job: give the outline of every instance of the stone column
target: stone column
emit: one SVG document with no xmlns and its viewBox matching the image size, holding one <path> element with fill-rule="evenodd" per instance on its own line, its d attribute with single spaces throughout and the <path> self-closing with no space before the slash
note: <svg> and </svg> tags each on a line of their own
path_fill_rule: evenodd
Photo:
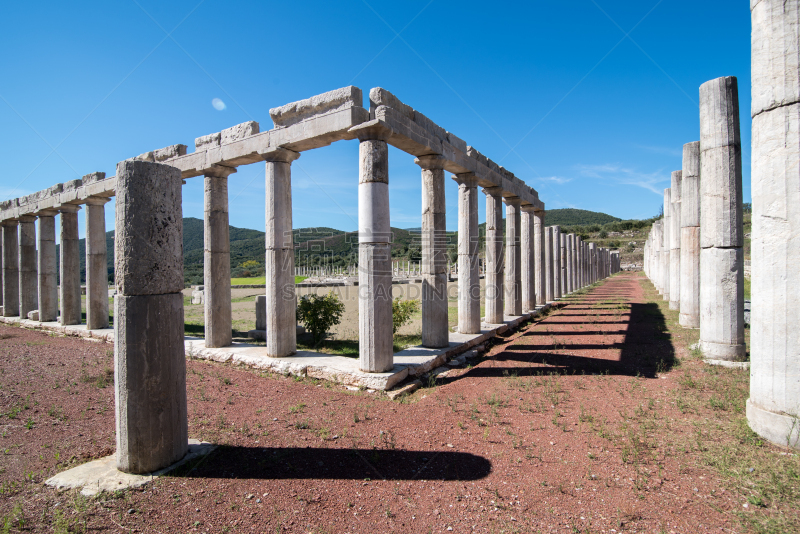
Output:
<svg viewBox="0 0 800 534">
<path fill-rule="evenodd" d="M 520 253 L 521 198 L 515 196 L 504 198 L 506 205 L 506 265 L 504 283 L 505 294 L 504 313 L 508 316 L 522 316 L 521 258 Z"/>
<path fill-rule="evenodd" d="M 215 165 L 204 171 L 204 306 L 205 328 L 205 346 L 209 348 L 229 346 L 232 342 L 231 274 L 230 255 L 228 188 L 228 176 L 236 171 L 236 168 Z"/>
<path fill-rule="evenodd" d="M 504 320 L 504 275 L 503 236 L 502 187 L 490 187 L 483 190 L 486 195 L 486 261 L 487 265 L 485 280 L 485 321 L 489 324 L 502 324 Z"/>
<path fill-rule="evenodd" d="M 391 276 L 391 237 L 388 182 L 389 178 L 388 151 L 387 141 L 389 134 L 384 130 L 375 128 L 361 132 L 359 151 L 359 332 L 360 370 L 367 372 L 386 372 L 393 368 L 393 341 Z"/>
<path fill-rule="evenodd" d="M 673 310 L 680 310 L 680 290 L 681 218 L 682 184 L 682 171 L 673 171 L 671 175 L 670 202 L 670 256 L 669 275 L 671 292 L 670 290 L 669 308 Z"/>
<path fill-rule="evenodd" d="M 567 235 L 562 232 L 560 235 L 560 243 L 561 265 L 561 291 L 562 297 L 567 295 L 569 292 L 568 288 L 567 275 Z"/>
<path fill-rule="evenodd" d="M 520 237 L 522 308 L 523 313 L 534 311 L 536 304 L 535 279 L 535 268 L 536 258 L 534 248 L 534 240 L 535 230 L 534 226 L 535 214 L 534 216 L 535 208 L 533 205 L 528 204 L 521 206 L 521 228 Z"/>
<path fill-rule="evenodd" d="M 699 328 L 700 322 L 700 142 L 694 142 L 683 145 L 683 156 L 681 190 L 681 228 L 680 280 L 679 325 L 688 328 Z"/>
<path fill-rule="evenodd" d="M 582 239 L 576 235 L 575 238 L 575 249 L 574 253 L 575 257 L 574 259 L 575 267 L 574 266 L 575 274 L 575 286 L 576 290 L 583 289 L 582 269 L 582 265 L 581 261 L 582 255 Z"/>
<path fill-rule="evenodd" d="M 478 215 L 477 178 L 472 173 L 454 175 L 454 180 L 459 184 L 458 239 L 458 312 L 459 316 L 458 333 L 471 334 L 480 333 L 481 318 L 480 313 L 480 283 L 478 257 L 479 236 L 478 231 Z"/>
<path fill-rule="evenodd" d="M 744 329 L 742 191 L 742 177 L 737 82 L 735 77 L 723 77 L 705 83 L 700 87 L 701 163 L 701 300 L 700 347 L 706 359 L 743 361 L 745 356 Z"/>
<path fill-rule="evenodd" d="M 18 316 L 20 308 L 19 283 L 19 258 L 18 235 L 17 231 L 18 224 L 18 220 L 7 220 L 2 222 L 3 240 L 3 315 L 7 317 Z"/>
<path fill-rule="evenodd" d="M 560 299 L 562 295 L 561 290 L 561 265 L 560 242 L 560 226 L 554 225 L 553 228 L 552 254 L 553 268 L 553 300 Z"/>
<path fill-rule="evenodd" d="M 553 245 L 554 227 L 545 227 L 545 298 L 547 302 L 552 302 L 554 299 L 554 254 Z"/>
<path fill-rule="evenodd" d="M 597 245 L 594 243 L 589 243 L 589 284 L 596 282 L 597 252 Z"/>
<path fill-rule="evenodd" d="M 750 427 L 761 436 L 781 446 L 800 447 L 800 429 L 797 424 L 800 413 L 800 340 L 797 335 L 800 294 L 800 214 L 800 102 L 800 54 L 798 50 L 800 8 L 797 1 L 762 0 L 752 3 L 752 207 L 752 291 L 750 392 L 746 412 Z"/>
<path fill-rule="evenodd" d="M 19 218 L 19 304 L 19 314 L 21 319 L 27 319 L 30 311 L 36 310 L 38 303 L 38 284 L 35 216 L 26 215 Z"/>
<path fill-rule="evenodd" d="M 291 163 L 300 157 L 299 153 L 281 148 L 275 148 L 262 155 L 266 162 L 266 197 L 265 202 L 266 224 L 266 248 L 265 263 L 266 285 L 266 354 L 270 357 L 285 357 L 296 353 L 296 305 L 294 273 L 294 249 L 292 228 Z"/>
<path fill-rule="evenodd" d="M 0 223 L 0 316 L 3 316 L 3 281 L 3 248 L 2 223 Z"/>
<path fill-rule="evenodd" d="M 38 213 L 39 221 L 38 275 L 38 303 L 39 321 L 44 322 L 55 322 L 58 318 L 58 294 L 57 275 L 56 246 L 55 217 L 58 212 L 54 210 L 43 210 Z"/>
<path fill-rule="evenodd" d="M 545 260 L 545 229 L 544 222 L 545 214 L 544 210 L 534 210 L 534 275 L 536 290 L 536 305 L 541 306 L 546 305 L 546 286 L 545 279 L 546 275 Z"/>
<path fill-rule="evenodd" d="M 670 257 L 671 229 L 671 192 L 670 188 L 664 189 L 663 212 L 663 223 L 662 227 L 663 235 L 661 254 L 661 260 L 662 264 L 661 268 L 662 278 L 663 300 L 668 301 L 670 300 Z"/>
<path fill-rule="evenodd" d="M 60 207 L 60 263 L 59 270 L 60 286 L 59 290 L 60 304 L 60 325 L 78 325 L 82 323 L 81 299 L 81 291 L 78 220 L 78 212 L 81 206 L 68 204 Z"/>
<path fill-rule="evenodd" d="M 188 450 L 188 429 L 184 343 L 182 209 L 182 183 L 180 171 L 174 167 L 150 162 L 127 160 L 117 164 L 116 207 L 115 270 L 118 292 L 115 301 L 115 378 L 117 469 L 129 473 L 149 473 L 168 466 L 182 458 Z"/>
<path fill-rule="evenodd" d="M 436 348 L 448 347 L 449 343 L 447 287 L 446 234 L 446 209 L 444 185 L 444 165 L 446 161 L 441 155 L 425 155 L 414 160 L 422 168 L 422 217 L 421 236 L 422 276 L 423 280 L 421 305 L 422 319 L 422 346 Z"/>
<path fill-rule="evenodd" d="M 571 293 L 575 291 L 574 282 L 574 244 L 575 234 L 568 234 L 566 237 L 566 264 L 567 270 L 566 274 L 567 286 L 567 292 Z"/>
<path fill-rule="evenodd" d="M 105 214 L 104 205 L 110 200 L 107 198 L 91 197 L 86 199 L 86 324 L 87 330 L 102 329 L 109 327 L 109 315 L 107 253 L 105 229 Z"/>
</svg>

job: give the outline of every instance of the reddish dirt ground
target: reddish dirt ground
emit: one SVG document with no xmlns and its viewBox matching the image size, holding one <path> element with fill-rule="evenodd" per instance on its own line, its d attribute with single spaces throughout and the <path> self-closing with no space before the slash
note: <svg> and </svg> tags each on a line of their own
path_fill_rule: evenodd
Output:
<svg viewBox="0 0 800 534">
<path fill-rule="evenodd" d="M 622 273 L 498 342 L 474 367 L 460 369 L 400 400 L 311 380 L 260 374 L 247 369 L 193 360 L 186 363 L 190 436 L 220 445 L 212 454 L 140 489 L 83 499 L 77 492 L 58 492 L 43 485 L 44 479 L 75 464 L 112 453 L 114 445 L 113 347 L 0 325 L 0 450 L 0 516 L 8 529 L 38 532 L 107 530 L 125 532 L 609 532 L 737 532 L 741 529 L 728 511 L 742 509 L 741 498 L 726 490 L 712 471 L 705 470 L 679 445 L 692 431 L 675 402 L 678 374 L 671 370 L 684 349 L 673 345 L 657 305 L 645 303 L 640 273 Z"/>
</svg>

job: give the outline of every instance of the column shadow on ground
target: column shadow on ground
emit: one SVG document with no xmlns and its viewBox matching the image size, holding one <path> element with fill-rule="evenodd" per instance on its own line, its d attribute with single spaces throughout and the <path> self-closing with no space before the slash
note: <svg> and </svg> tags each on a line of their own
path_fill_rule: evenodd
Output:
<svg viewBox="0 0 800 534">
<path fill-rule="evenodd" d="M 420 451 L 389 449 L 308 448 L 290 447 L 284 448 L 260 447 L 220 446 L 206 456 L 186 464 L 172 472 L 169 476 L 194 478 L 270 479 L 414 480 L 471 481 L 482 479 L 491 474 L 492 466 L 491 460 L 469 453 L 450 451 Z"/>
</svg>

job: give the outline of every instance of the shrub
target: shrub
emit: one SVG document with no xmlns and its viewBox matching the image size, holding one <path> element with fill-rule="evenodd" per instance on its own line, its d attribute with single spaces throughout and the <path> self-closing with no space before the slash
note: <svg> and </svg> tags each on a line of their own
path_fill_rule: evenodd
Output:
<svg viewBox="0 0 800 534">
<path fill-rule="evenodd" d="M 608 237 L 608 235 L 607 231 L 603 230 L 601 232 L 600 230 L 599 237 L 600 239 L 604 239 Z"/>
<path fill-rule="evenodd" d="M 332 291 L 325 295 L 308 294 L 300 298 L 297 309 L 297 319 L 302 322 L 311 335 L 315 345 L 319 344 L 324 338 L 331 327 L 340 323 L 345 307 L 343 302 Z"/>
<path fill-rule="evenodd" d="M 398 329 L 409 322 L 414 313 L 418 312 L 420 309 L 420 300 L 402 300 L 398 297 L 392 301 L 393 323 L 393 334 L 397 332 Z"/>
</svg>

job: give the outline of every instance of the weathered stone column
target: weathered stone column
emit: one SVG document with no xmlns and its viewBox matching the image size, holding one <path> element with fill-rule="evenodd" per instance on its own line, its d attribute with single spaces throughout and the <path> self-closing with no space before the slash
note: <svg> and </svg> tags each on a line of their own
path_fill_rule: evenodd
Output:
<svg viewBox="0 0 800 534">
<path fill-rule="evenodd" d="M 670 254 L 671 232 L 672 223 L 671 220 L 671 192 L 670 188 L 664 189 L 663 212 L 663 223 L 662 228 L 663 234 L 661 254 L 661 260 L 662 264 L 661 268 L 662 278 L 663 300 L 670 301 Z"/>
<path fill-rule="evenodd" d="M 551 227 L 553 228 L 552 246 L 553 278 L 553 300 L 561 298 L 561 265 L 560 242 L 560 226 L 555 225 Z"/>
<path fill-rule="evenodd" d="M 231 272 L 230 255 L 228 188 L 228 176 L 236 172 L 236 168 L 215 165 L 209 169 L 204 169 L 204 307 L 205 329 L 205 346 L 211 348 L 229 346 L 232 342 Z"/>
<path fill-rule="evenodd" d="M 0 316 L 3 316 L 3 308 L 2 310 L 3 302 L 3 265 L 2 267 L 3 261 L 3 246 L 2 223 L 0 223 Z"/>
<path fill-rule="evenodd" d="M 553 246 L 554 228 L 551 226 L 545 228 L 545 298 L 547 302 L 552 302 L 554 299 L 554 250 Z"/>
<path fill-rule="evenodd" d="M 2 222 L 3 240 L 3 315 L 7 317 L 19 316 L 20 308 L 19 285 L 19 267 L 18 224 L 18 220 L 7 220 Z"/>
<path fill-rule="evenodd" d="M 391 282 L 391 236 L 388 182 L 389 178 L 388 149 L 387 141 L 389 133 L 382 129 L 375 128 L 362 131 L 359 135 L 360 142 L 359 151 L 359 332 L 360 370 L 367 372 L 386 372 L 393 368 L 393 335 Z"/>
<path fill-rule="evenodd" d="M 38 273 L 38 305 L 39 321 L 44 322 L 56 322 L 58 317 L 58 297 L 56 247 L 55 216 L 59 213 L 54 210 L 43 210 L 38 213 L 39 221 Z"/>
<path fill-rule="evenodd" d="M 566 264 L 567 270 L 566 274 L 567 286 L 567 292 L 571 293 L 575 291 L 574 276 L 574 254 L 575 234 L 568 234 L 566 237 Z"/>
<path fill-rule="evenodd" d="M 26 215 L 19 218 L 19 304 L 19 314 L 21 319 L 27 319 L 29 312 L 35 310 L 38 305 L 38 284 L 35 216 Z"/>
<path fill-rule="evenodd" d="M 683 145 L 683 156 L 681 190 L 681 216 L 680 295 L 680 306 L 679 325 L 688 328 L 699 328 L 700 323 L 700 146 L 699 141 Z"/>
<path fill-rule="evenodd" d="M 589 282 L 593 283 L 597 281 L 596 273 L 597 263 L 597 247 L 596 243 L 589 243 Z"/>
<path fill-rule="evenodd" d="M 281 148 L 276 148 L 262 155 L 266 162 L 266 258 L 265 262 L 266 286 L 266 354 L 270 357 L 284 357 L 296 353 L 296 306 L 294 268 L 295 259 L 292 228 L 291 163 L 300 157 L 299 153 Z"/>
<path fill-rule="evenodd" d="M 521 258 L 520 251 L 521 198 L 515 196 L 504 198 L 506 205 L 506 264 L 504 281 L 505 299 L 504 304 L 505 316 L 522 316 Z"/>
<path fill-rule="evenodd" d="M 425 155 L 414 160 L 422 168 L 422 224 L 421 228 L 422 284 L 421 314 L 422 318 L 422 346 L 436 348 L 449 346 L 447 285 L 446 236 L 446 209 L 444 185 L 444 165 L 446 161 L 441 155 Z"/>
<path fill-rule="evenodd" d="M 59 289 L 60 305 L 60 325 L 78 325 L 82 323 L 81 299 L 80 259 L 79 248 L 78 213 L 81 207 L 77 205 L 68 204 L 60 206 L 60 263 L 59 270 L 60 285 Z"/>
<path fill-rule="evenodd" d="M 536 304 L 542 306 L 546 304 L 546 284 L 545 280 L 546 276 L 545 257 L 545 228 L 544 224 L 545 210 L 534 210 L 534 274 L 536 290 Z"/>
<path fill-rule="evenodd" d="M 489 324 L 502 324 L 504 320 L 504 284 L 503 231 L 502 196 L 502 187 L 491 187 L 482 189 L 486 195 L 486 259 L 485 294 L 485 321 Z"/>
<path fill-rule="evenodd" d="M 742 177 L 737 82 L 735 77 L 723 77 L 705 83 L 700 87 L 701 163 L 701 297 L 700 346 L 706 359 L 743 361 L 745 357 L 744 328 L 742 190 Z"/>
<path fill-rule="evenodd" d="M 581 259 L 582 257 L 582 239 L 577 234 L 575 237 L 575 256 L 574 260 L 575 264 L 575 275 L 576 285 L 575 283 L 576 290 L 583 288 L 582 267 Z"/>
<path fill-rule="evenodd" d="M 800 447 L 800 429 L 797 424 L 800 411 L 800 341 L 797 333 L 800 296 L 800 164 L 800 55 L 797 44 L 800 39 L 800 8 L 797 1 L 762 0 L 752 3 L 752 207 L 752 288 L 750 397 L 747 402 L 747 420 L 753 430 L 773 443 L 796 448 Z"/>
<path fill-rule="evenodd" d="M 109 327 L 109 311 L 107 255 L 105 228 L 105 214 L 104 205 L 110 200 L 107 198 L 91 197 L 86 200 L 86 322 L 87 330 L 102 329 Z"/>
<path fill-rule="evenodd" d="M 670 204 L 670 261 L 669 272 L 671 292 L 670 290 L 669 308 L 673 310 L 680 310 L 680 287 L 681 223 L 682 179 L 682 171 L 674 171 L 671 173 Z"/>
<path fill-rule="evenodd" d="M 454 180 L 459 184 L 458 239 L 458 302 L 459 316 L 458 329 L 459 333 L 470 334 L 480 333 L 481 318 L 480 313 L 480 284 L 478 256 L 479 239 L 478 230 L 478 215 L 477 178 L 471 173 L 454 175 Z"/>
<path fill-rule="evenodd" d="M 525 313 L 535 310 L 536 303 L 535 280 L 535 264 L 537 260 L 535 255 L 534 246 L 534 240 L 535 230 L 534 226 L 535 214 L 535 206 L 528 204 L 521 206 L 521 227 L 520 238 L 521 269 L 522 311 Z"/>
<path fill-rule="evenodd" d="M 560 277 L 561 297 L 565 296 L 569 292 L 567 288 L 567 266 L 566 243 L 566 234 L 560 232 L 559 241 L 560 263 Z"/>
<path fill-rule="evenodd" d="M 119 292 L 115 298 L 115 378 L 117 469 L 130 473 L 149 473 L 165 467 L 181 459 L 188 451 L 188 429 L 184 343 L 182 209 L 182 183 L 180 170 L 170 166 L 142 161 L 127 160 L 117 164 L 116 207 L 115 274 Z"/>
</svg>

